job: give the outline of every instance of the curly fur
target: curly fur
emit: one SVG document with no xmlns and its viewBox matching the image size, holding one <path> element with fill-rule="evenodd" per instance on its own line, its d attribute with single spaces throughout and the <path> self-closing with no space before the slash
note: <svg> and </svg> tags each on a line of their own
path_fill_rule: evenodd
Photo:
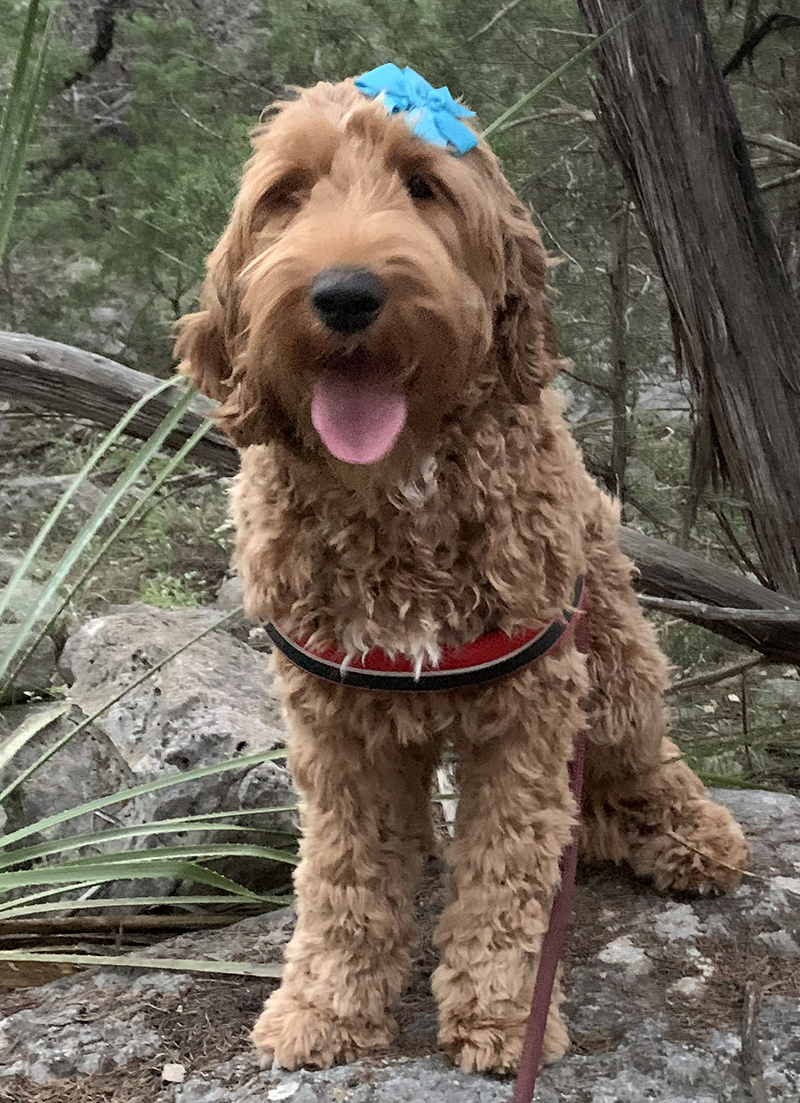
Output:
<svg viewBox="0 0 800 1103">
<path fill-rule="evenodd" d="M 663 889 L 706 891 L 733 888 L 749 852 L 738 825 L 710 799 L 669 740 L 663 700 L 668 668 L 630 586 L 632 567 L 617 546 L 618 510 L 587 476 L 551 384 L 559 366 L 545 292 L 547 259 L 538 234 L 484 143 L 460 160 L 413 137 L 406 124 L 344 83 L 310 88 L 259 129 L 229 225 L 209 260 L 200 312 L 185 318 L 178 346 L 182 370 L 220 404 L 219 420 L 243 452 L 233 507 L 238 532 L 237 561 L 250 613 L 277 620 L 287 632 L 318 644 L 341 643 L 354 654 L 374 646 L 420 658 L 498 627 L 510 632 L 555 619 L 568 602 L 576 575 L 586 573 L 591 597 L 589 659 L 567 646 L 513 677 L 488 687 L 424 695 L 360 691 L 320 682 L 278 657 L 290 732 L 290 764 L 303 798 L 302 860 L 297 873 L 298 918 L 281 989 L 270 997 L 252 1035 L 259 1050 L 285 1067 L 329 1064 L 387 1044 L 393 1029 L 391 1013 L 409 967 L 410 913 L 421 856 L 431 849 L 430 779 L 444 742 L 457 749 L 461 799 L 448 860 L 450 896 L 436 936 L 442 960 L 433 978 L 442 1045 L 465 1070 L 512 1071 L 519 1058 L 540 947 L 559 877 L 558 860 L 576 817 L 567 771 L 576 732 L 588 726 L 587 793 L 581 840 L 586 857 L 624 862 Z M 408 421 L 390 455 L 370 467 L 347 466 L 328 454 L 311 423 L 313 385 L 329 358 L 361 355 L 384 364 L 408 398 Z M 367 265 L 388 287 L 388 304 L 366 332 L 344 337 L 328 332 L 311 311 L 308 291 L 316 274 L 331 265 Z M 557 1059 L 568 1045 L 555 992 L 548 1024 L 544 1059 Z M 403 182 L 417 174 L 427 179 L 434 198 L 413 199 Z"/>
</svg>

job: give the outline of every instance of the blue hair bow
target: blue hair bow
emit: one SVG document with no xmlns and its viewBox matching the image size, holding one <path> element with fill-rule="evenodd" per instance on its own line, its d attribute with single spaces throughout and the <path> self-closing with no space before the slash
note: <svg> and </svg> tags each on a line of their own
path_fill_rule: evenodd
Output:
<svg viewBox="0 0 800 1103">
<path fill-rule="evenodd" d="M 473 117 L 474 113 L 454 100 L 447 87 L 435 89 L 422 77 L 408 66 L 402 69 L 388 62 L 354 80 L 355 86 L 370 98 L 381 97 L 390 114 L 407 113 L 409 125 L 415 135 L 440 147 L 455 147 L 450 151 L 462 155 L 477 144 L 477 136 L 458 118 Z"/>
</svg>

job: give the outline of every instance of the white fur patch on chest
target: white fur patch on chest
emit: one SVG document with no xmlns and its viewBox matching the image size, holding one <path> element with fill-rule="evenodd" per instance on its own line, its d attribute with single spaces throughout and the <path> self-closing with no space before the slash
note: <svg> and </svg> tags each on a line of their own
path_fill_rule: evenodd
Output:
<svg viewBox="0 0 800 1103">
<path fill-rule="evenodd" d="M 433 496 L 437 488 L 438 465 L 434 456 L 430 455 L 423 462 L 419 473 L 416 478 L 400 484 L 389 495 L 390 501 L 399 508 L 409 505 L 416 509 L 422 506 Z"/>
<path fill-rule="evenodd" d="M 348 626 L 343 633 L 341 645 L 346 654 L 342 666 L 345 670 L 351 661 L 358 657 L 363 658 L 375 646 L 386 652 L 392 658 L 402 657 L 413 663 L 415 676 L 419 676 L 424 667 L 437 667 L 442 657 L 442 647 L 438 641 L 439 631 L 432 626 L 430 633 L 415 635 L 400 634 L 395 638 L 381 638 L 380 642 L 366 640 L 363 629 L 355 626 Z"/>
</svg>

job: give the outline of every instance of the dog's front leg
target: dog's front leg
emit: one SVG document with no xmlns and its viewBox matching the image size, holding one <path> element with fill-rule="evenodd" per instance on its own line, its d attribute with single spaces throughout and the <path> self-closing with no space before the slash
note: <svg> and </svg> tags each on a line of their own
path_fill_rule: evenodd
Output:
<svg viewBox="0 0 800 1103">
<path fill-rule="evenodd" d="M 585 676 L 582 658 L 570 653 L 552 659 L 478 695 L 462 712 L 459 737 L 459 800 L 455 837 L 449 849 L 449 900 L 436 935 L 442 958 L 432 982 L 439 1009 L 441 1045 L 465 1071 L 511 1072 L 518 1066 L 533 990 L 539 952 L 560 878 L 559 857 L 568 842 L 576 811 L 569 785 L 567 765 L 573 751 L 573 739 L 586 722 L 579 703 Z M 560 990 L 555 988 L 545 1036 L 544 1061 L 558 1059 L 569 1042 L 559 1014 Z"/>
<path fill-rule="evenodd" d="M 251 1035 L 265 1062 L 274 1059 L 285 1069 L 304 1065 L 328 1067 L 337 1060 L 353 1060 L 366 1051 L 388 1045 L 395 1027 L 388 1010 L 398 997 L 410 964 L 411 912 L 422 850 L 431 848 L 430 778 L 437 751 L 432 745 L 401 746 L 395 705 L 384 695 L 314 686 L 299 695 L 289 694 L 290 766 L 303 798 L 301 860 L 295 876 L 298 922 L 287 952 L 283 984 L 267 1001 Z"/>
</svg>

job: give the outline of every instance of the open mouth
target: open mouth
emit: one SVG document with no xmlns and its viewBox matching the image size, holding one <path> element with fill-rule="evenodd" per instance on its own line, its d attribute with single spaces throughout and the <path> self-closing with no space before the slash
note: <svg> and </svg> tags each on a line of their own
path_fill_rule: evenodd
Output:
<svg viewBox="0 0 800 1103">
<path fill-rule="evenodd" d="M 351 354 L 330 358 L 315 387 L 311 407 L 312 422 L 324 445 L 334 457 L 348 464 L 367 465 L 377 463 L 391 451 L 406 421 L 407 403 L 404 395 L 385 370 L 359 350 Z"/>
</svg>

